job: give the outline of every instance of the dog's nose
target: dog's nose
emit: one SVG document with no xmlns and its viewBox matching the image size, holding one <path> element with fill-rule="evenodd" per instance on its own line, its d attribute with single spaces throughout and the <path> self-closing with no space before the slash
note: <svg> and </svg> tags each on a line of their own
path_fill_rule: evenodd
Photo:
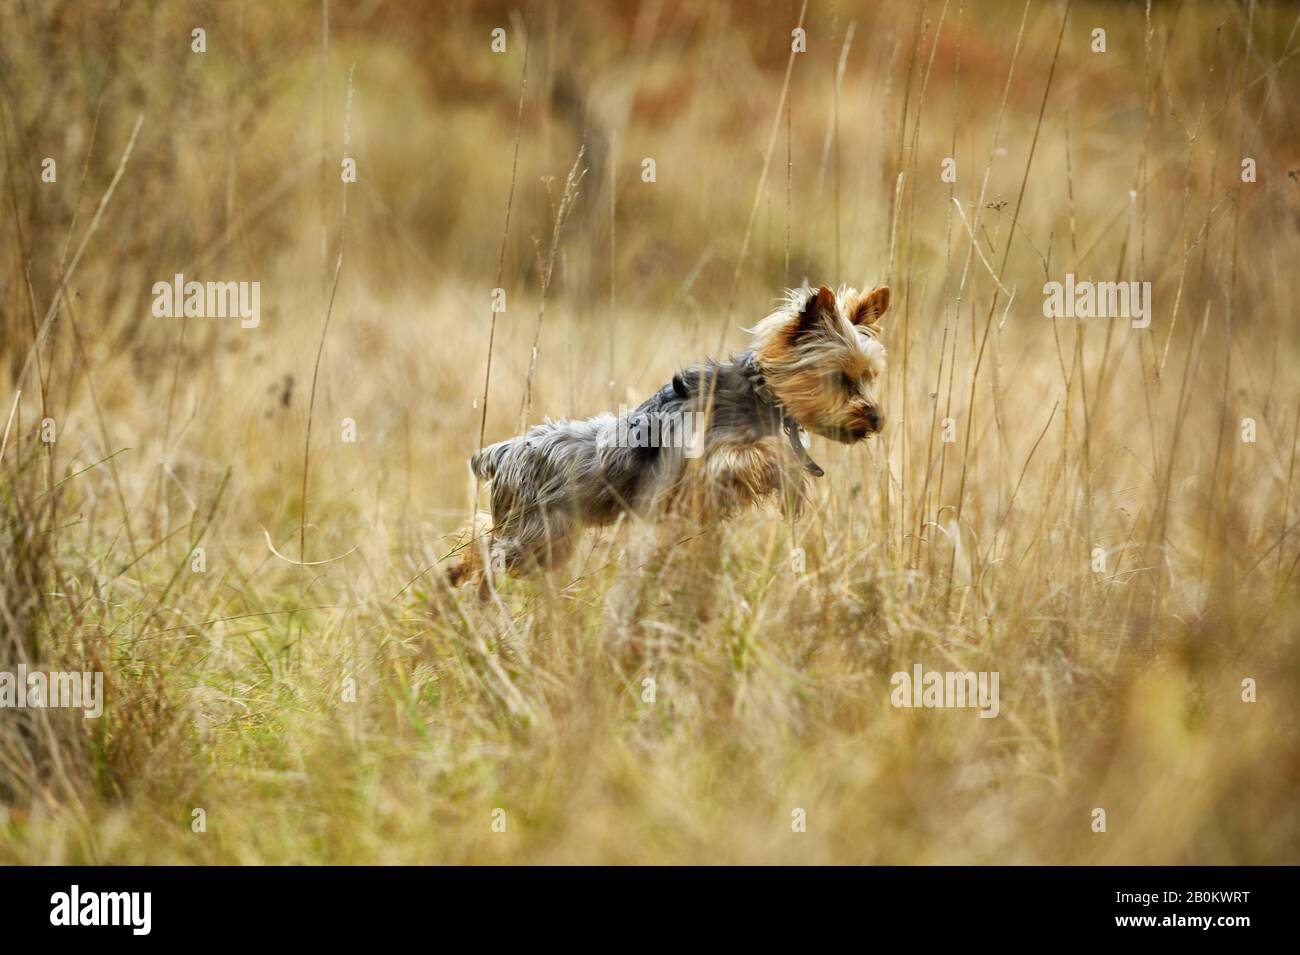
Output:
<svg viewBox="0 0 1300 955">
<path fill-rule="evenodd" d="M 871 431 L 878 432 L 882 429 L 883 423 L 883 416 L 879 411 L 874 409 L 867 412 L 866 419 Z"/>
</svg>

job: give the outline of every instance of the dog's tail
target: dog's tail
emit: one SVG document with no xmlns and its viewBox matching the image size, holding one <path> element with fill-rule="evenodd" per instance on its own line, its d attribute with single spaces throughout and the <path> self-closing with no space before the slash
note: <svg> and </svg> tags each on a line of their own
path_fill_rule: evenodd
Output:
<svg viewBox="0 0 1300 955">
<path fill-rule="evenodd" d="M 513 438 L 498 442 L 480 450 L 473 454 L 470 459 L 470 467 L 473 474 L 483 480 L 490 480 L 495 477 L 506 457 L 511 451 L 517 439 Z"/>
</svg>

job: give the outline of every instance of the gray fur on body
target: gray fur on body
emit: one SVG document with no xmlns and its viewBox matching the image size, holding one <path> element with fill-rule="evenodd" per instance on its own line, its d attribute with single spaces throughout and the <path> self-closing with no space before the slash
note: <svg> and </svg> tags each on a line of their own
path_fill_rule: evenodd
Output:
<svg viewBox="0 0 1300 955">
<path fill-rule="evenodd" d="M 645 402 L 621 417 L 607 412 L 585 420 L 546 420 L 523 435 L 490 445 L 471 457 L 471 469 L 479 478 L 491 481 L 494 552 L 502 551 L 507 568 L 531 558 L 546 566 L 566 556 L 577 525 L 608 525 L 626 511 L 647 517 L 671 498 L 696 453 L 674 441 L 651 447 L 618 446 L 620 428 L 625 434 L 651 415 L 707 414 L 701 457 L 705 458 L 722 443 L 748 443 L 781 434 L 787 423 L 782 409 L 770 393 L 751 351 L 725 362 L 711 361 L 684 369 Z M 812 474 L 820 471 L 808 461 Z"/>
</svg>

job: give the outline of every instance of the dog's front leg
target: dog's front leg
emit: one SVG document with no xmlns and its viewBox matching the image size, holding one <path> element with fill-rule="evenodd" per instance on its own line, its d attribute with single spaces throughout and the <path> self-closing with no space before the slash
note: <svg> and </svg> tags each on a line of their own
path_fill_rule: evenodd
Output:
<svg viewBox="0 0 1300 955">
<path fill-rule="evenodd" d="M 781 436 L 769 436 L 753 441 L 739 441 L 720 443 L 705 454 L 702 471 L 703 496 L 707 503 L 710 517 L 722 518 L 775 494 L 784 497 L 788 492 L 788 454 Z"/>
</svg>

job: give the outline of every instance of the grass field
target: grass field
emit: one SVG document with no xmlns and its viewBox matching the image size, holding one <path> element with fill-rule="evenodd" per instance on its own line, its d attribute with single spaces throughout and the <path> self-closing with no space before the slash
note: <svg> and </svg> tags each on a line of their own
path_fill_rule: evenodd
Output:
<svg viewBox="0 0 1300 955">
<path fill-rule="evenodd" d="M 1300 403 L 1299 17 L 1287 4 L 980 2 L 558 3 L 82 3 L 35 0 L 0 5 L 0 424 L 0 667 L 103 672 L 104 715 L 49 708 L 0 708 L 0 863 L 1300 863 L 1300 489 L 1295 486 Z M 688 361 L 737 349 L 786 287 L 891 285 L 886 433 L 854 448 L 812 441 L 826 474 L 798 522 L 760 510 L 656 555 L 632 523 L 585 538 L 572 565 L 551 579 L 500 581 L 492 600 L 449 588 L 442 575 L 473 503 L 467 456 L 545 416 L 583 416 L 642 400 Z M 999 714 L 891 706 L 891 675 L 914 668 L 1000 674 Z M 1045 317 L 1044 284 L 1149 281 L 1150 320 Z M 259 282 L 259 321 L 155 314 L 155 282 Z"/>
</svg>

